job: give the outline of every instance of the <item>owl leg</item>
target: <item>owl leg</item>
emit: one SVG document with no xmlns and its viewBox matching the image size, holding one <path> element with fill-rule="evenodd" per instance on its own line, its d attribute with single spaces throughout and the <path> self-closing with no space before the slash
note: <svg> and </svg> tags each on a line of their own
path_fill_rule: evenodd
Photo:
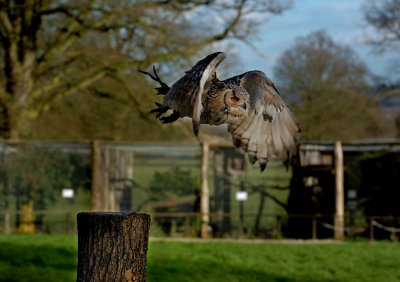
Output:
<svg viewBox="0 0 400 282">
<path fill-rule="evenodd" d="M 149 112 L 152 113 L 156 113 L 156 118 L 158 118 L 161 122 L 165 124 L 167 123 L 171 123 L 175 121 L 179 118 L 180 118 L 180 114 L 179 112 L 175 110 L 168 116 L 163 117 L 162 115 L 166 113 L 168 110 L 173 109 L 168 106 L 164 106 L 164 105 L 158 102 L 155 102 L 157 108 L 154 109 Z"/>
<path fill-rule="evenodd" d="M 156 118 L 160 118 L 161 116 L 162 115 L 167 112 L 170 108 L 169 106 L 165 106 L 158 102 L 155 102 L 155 103 L 157 107 L 157 108 L 151 110 L 149 113 L 156 113 Z"/>
</svg>

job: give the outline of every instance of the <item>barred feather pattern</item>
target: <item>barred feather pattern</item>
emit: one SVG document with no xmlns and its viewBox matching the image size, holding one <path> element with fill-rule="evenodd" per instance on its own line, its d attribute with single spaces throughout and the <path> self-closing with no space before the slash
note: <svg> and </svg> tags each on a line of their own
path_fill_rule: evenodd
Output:
<svg viewBox="0 0 400 282">
<path fill-rule="evenodd" d="M 297 153 L 298 142 L 300 137 L 300 128 L 289 108 L 282 99 L 277 89 L 271 80 L 262 71 L 250 71 L 221 81 L 217 78 L 216 69 L 225 57 L 224 53 L 218 52 L 209 55 L 200 61 L 173 85 L 164 97 L 164 102 L 154 111 L 162 121 L 176 120 L 175 115 L 192 118 L 194 132 L 197 136 L 201 124 L 219 125 L 224 123 L 228 123 L 228 130 L 231 134 L 234 145 L 240 148 L 248 155 L 249 161 L 253 164 L 258 162 L 262 171 L 266 168 L 268 161 L 272 158 L 278 157 L 287 165 Z M 169 109 L 173 109 L 175 114 L 171 119 L 163 119 L 159 116 Z"/>
<path fill-rule="evenodd" d="M 235 83 L 245 88 L 250 96 L 250 100 L 251 110 L 248 116 L 240 120 L 228 124 L 228 130 L 232 135 L 234 145 L 244 150 L 248 155 L 249 161 L 253 164 L 258 161 L 261 171 L 265 170 L 267 164 L 270 159 L 274 157 L 278 157 L 287 165 L 297 155 L 298 143 L 300 136 L 300 129 L 296 120 L 286 104 L 282 100 L 276 88 L 270 80 L 261 71 L 252 71 L 227 80 L 227 83 Z"/>
</svg>

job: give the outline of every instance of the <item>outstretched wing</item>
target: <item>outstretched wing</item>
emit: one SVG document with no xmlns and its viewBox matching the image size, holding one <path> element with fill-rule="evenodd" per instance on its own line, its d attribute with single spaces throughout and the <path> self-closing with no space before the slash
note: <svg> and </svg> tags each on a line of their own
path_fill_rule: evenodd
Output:
<svg viewBox="0 0 400 282">
<path fill-rule="evenodd" d="M 179 112 L 183 116 L 188 116 L 192 118 L 194 132 L 197 136 L 200 125 L 200 117 L 202 109 L 202 96 L 208 91 L 212 81 L 215 77 L 216 68 L 225 58 L 225 54 L 222 52 L 218 52 L 209 55 L 197 63 L 191 70 L 187 71 L 185 75 L 173 84 L 171 88 L 165 97 L 164 104 L 165 104 Z"/>
<path fill-rule="evenodd" d="M 250 95 L 250 110 L 248 116 L 229 124 L 228 129 L 232 135 L 234 144 L 238 147 L 240 147 L 248 154 L 250 162 L 253 164 L 258 161 L 262 172 L 265 168 L 270 157 L 278 157 L 287 165 L 291 158 L 297 154 L 297 145 L 300 135 L 300 129 L 293 115 L 282 99 L 274 85 L 266 76 L 265 74 L 259 71 L 251 71 L 227 80 L 245 88 Z"/>
</svg>

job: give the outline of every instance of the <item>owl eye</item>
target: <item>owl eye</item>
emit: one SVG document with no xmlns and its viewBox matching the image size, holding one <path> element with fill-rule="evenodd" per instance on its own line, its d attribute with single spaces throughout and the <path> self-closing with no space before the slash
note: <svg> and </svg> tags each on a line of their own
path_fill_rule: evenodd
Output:
<svg viewBox="0 0 400 282">
<path fill-rule="evenodd" d="M 235 103 L 239 101 L 239 98 L 238 98 L 234 96 L 232 96 L 231 99 L 231 101 Z"/>
</svg>

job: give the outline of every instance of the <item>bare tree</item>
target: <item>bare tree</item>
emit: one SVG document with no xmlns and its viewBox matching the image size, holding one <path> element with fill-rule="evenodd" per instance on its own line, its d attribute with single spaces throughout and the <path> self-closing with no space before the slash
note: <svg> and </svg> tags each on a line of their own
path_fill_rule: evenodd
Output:
<svg viewBox="0 0 400 282">
<path fill-rule="evenodd" d="M 368 70 L 364 64 L 350 47 L 336 44 L 324 31 L 317 31 L 305 37 L 301 37 L 297 38 L 294 45 L 283 53 L 279 59 L 274 70 L 275 74 L 281 83 L 287 87 L 290 92 L 295 91 L 304 100 L 311 100 L 322 93 L 325 88 L 363 88 L 367 87 L 365 80 L 368 74 Z"/>
<path fill-rule="evenodd" d="M 400 96 L 400 80 L 397 75 L 400 74 L 400 59 L 399 55 L 400 47 L 400 0 L 386 0 L 378 1 L 366 0 L 363 6 L 363 10 L 365 22 L 376 31 L 375 36 L 371 36 L 367 41 L 372 46 L 374 51 L 378 54 L 385 52 L 391 55 L 391 59 L 388 64 L 392 76 L 395 81 L 387 83 L 387 79 L 381 79 L 386 81 L 378 87 L 377 91 L 384 102 L 393 99 L 390 97 Z M 396 128 L 397 133 L 396 137 L 399 137 L 400 127 L 399 123 L 400 117 L 400 113 L 394 114 L 392 113 L 387 115 L 390 123 L 394 123 Z"/>
<path fill-rule="evenodd" d="M 100 83 L 117 83 L 127 97 L 127 101 L 140 109 L 141 98 L 128 81 L 137 67 L 145 68 L 154 61 L 183 62 L 212 43 L 231 38 L 247 41 L 254 30 L 260 17 L 252 17 L 256 13 L 264 15 L 281 13 L 290 6 L 290 1 L 280 0 L 258 1 L 253 0 L 211 1 L 202 0 L 152 1 L 71 0 L 67 1 L 19 0 L 0 0 L 0 53 L 1 59 L 0 88 L 0 136 L 7 138 L 17 138 L 24 136 L 27 123 L 49 108 L 57 100 L 77 92 L 95 92 L 101 95 Z"/>
<path fill-rule="evenodd" d="M 374 45 L 378 51 L 385 51 L 391 49 L 400 50 L 400 0 L 383 0 L 379 1 L 367 0 L 363 6 L 363 9 L 365 21 L 377 31 L 377 36 L 371 39 L 370 43 Z"/>
<path fill-rule="evenodd" d="M 398 53 L 400 50 L 400 0 L 386 0 L 378 1 L 366 0 L 363 6 L 364 19 L 367 24 L 375 30 L 374 35 L 370 35 L 366 41 L 366 42 L 372 46 L 374 51 L 378 54 L 384 53 L 385 52 L 392 55 L 393 59 L 388 63 L 392 73 L 400 73 L 400 60 Z M 395 83 L 398 85 L 400 81 L 398 79 Z M 388 93 L 382 93 L 385 95 Z"/>
<path fill-rule="evenodd" d="M 274 71 L 279 83 L 287 87 L 286 92 L 294 94 L 295 110 L 302 126 L 302 138 L 307 139 L 350 139 L 375 136 L 380 134 L 377 118 L 379 111 L 378 104 L 368 96 L 370 89 L 367 82 L 369 72 L 364 64 L 350 47 L 337 44 L 325 32 L 319 31 L 304 37 L 298 38 L 293 46 L 284 52 L 279 59 Z"/>
</svg>

